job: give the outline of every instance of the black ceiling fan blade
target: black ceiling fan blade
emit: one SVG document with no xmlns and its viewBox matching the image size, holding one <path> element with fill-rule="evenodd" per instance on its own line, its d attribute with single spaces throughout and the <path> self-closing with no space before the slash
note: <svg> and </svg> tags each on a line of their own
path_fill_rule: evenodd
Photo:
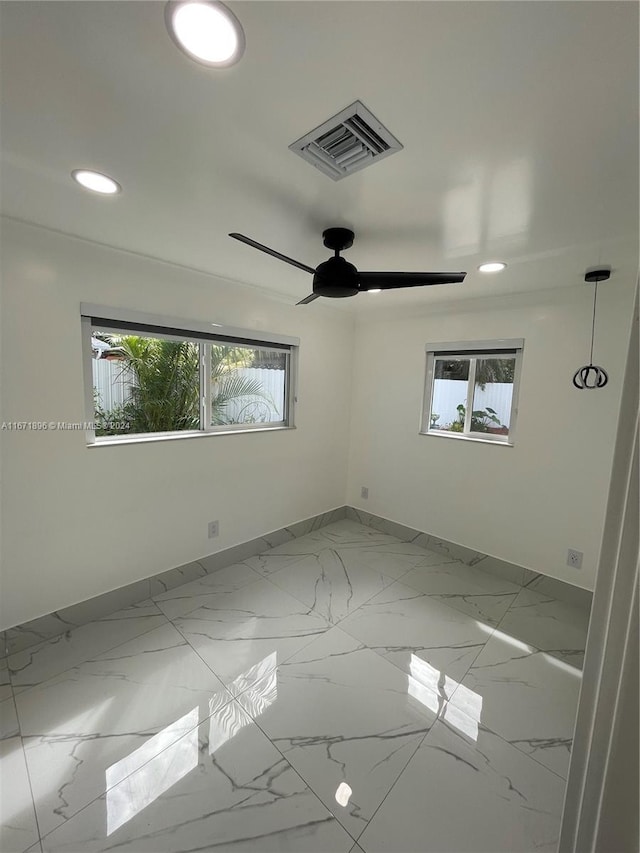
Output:
<svg viewBox="0 0 640 853">
<path fill-rule="evenodd" d="M 307 272 L 313 274 L 315 273 L 315 269 L 309 266 L 295 260 L 247 237 L 239 233 L 233 232 L 228 235 L 252 247 L 264 252 L 280 260 L 290 264 Z"/>
<path fill-rule="evenodd" d="M 418 286 L 423 286 L 463 282 L 467 272 L 359 272 L 359 291 L 365 291 L 376 289 L 391 289 Z"/>
<path fill-rule="evenodd" d="M 319 298 L 319 294 L 318 294 L 313 293 L 308 296 L 297 303 L 296 304 L 296 305 L 307 304 L 313 301 L 318 298 Z"/>
</svg>

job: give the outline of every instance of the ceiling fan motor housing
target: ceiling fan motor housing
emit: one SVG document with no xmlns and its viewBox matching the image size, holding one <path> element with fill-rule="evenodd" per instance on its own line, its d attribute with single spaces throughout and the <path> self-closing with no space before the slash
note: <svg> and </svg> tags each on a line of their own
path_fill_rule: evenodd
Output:
<svg viewBox="0 0 640 853">
<path fill-rule="evenodd" d="M 337 256 L 322 263 L 316 268 L 313 281 L 313 292 L 318 295 L 333 298 L 340 298 L 354 296 L 359 292 L 358 283 L 359 283 L 358 272 L 355 266 L 351 264 L 341 257 Z"/>
</svg>

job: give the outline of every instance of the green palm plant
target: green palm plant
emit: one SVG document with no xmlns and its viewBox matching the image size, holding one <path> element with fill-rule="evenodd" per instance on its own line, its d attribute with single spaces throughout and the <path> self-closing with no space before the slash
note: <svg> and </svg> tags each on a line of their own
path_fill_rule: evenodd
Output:
<svg viewBox="0 0 640 853">
<path fill-rule="evenodd" d="M 200 346 L 191 342 L 142 337 L 134 335 L 111 335 L 108 341 L 121 352 L 122 369 L 130 379 L 130 399 L 118 410 L 119 420 L 126 421 L 125 433 L 146 433 L 198 429 L 200 425 Z M 240 412 L 233 420 L 237 422 L 249 422 L 267 419 L 270 409 L 269 398 L 262 391 L 261 382 L 238 375 L 238 369 L 250 365 L 255 351 L 245 348 L 211 344 L 211 425 L 220 425 L 233 422 L 227 410 L 232 402 L 241 400 Z M 100 407 L 96 405 L 97 434 L 113 434 Z"/>
<path fill-rule="evenodd" d="M 484 391 L 487 383 L 512 383 L 514 380 L 515 359 L 510 358 L 498 359 L 490 359 L 478 359 L 476 363 L 475 383 Z"/>
<path fill-rule="evenodd" d="M 199 350 L 197 345 L 189 342 L 150 338 L 129 335 L 120 337 L 114 343 L 123 350 L 124 358 L 123 368 L 132 374 L 130 409 L 130 432 L 141 433 L 198 429 L 200 417 L 199 394 Z"/>
<path fill-rule="evenodd" d="M 266 416 L 270 408 L 270 399 L 262 392 L 262 386 L 259 380 L 246 378 L 238 375 L 237 369 L 251 366 L 254 358 L 254 351 L 246 348 L 211 345 L 211 424 L 222 425 L 234 422 L 252 422 L 260 419 L 260 408 Z M 240 412 L 241 418 L 236 417 L 232 420 L 228 412 L 229 404 L 238 400 L 243 402 Z"/>
</svg>

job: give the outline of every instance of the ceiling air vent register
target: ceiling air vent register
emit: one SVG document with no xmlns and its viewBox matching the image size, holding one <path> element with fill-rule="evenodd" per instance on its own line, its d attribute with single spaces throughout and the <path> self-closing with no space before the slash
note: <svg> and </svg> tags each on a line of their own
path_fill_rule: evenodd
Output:
<svg viewBox="0 0 640 853">
<path fill-rule="evenodd" d="M 403 148 L 402 144 L 390 133 L 360 101 L 355 102 L 327 121 L 289 146 L 289 148 L 335 181 L 339 180 Z"/>
</svg>

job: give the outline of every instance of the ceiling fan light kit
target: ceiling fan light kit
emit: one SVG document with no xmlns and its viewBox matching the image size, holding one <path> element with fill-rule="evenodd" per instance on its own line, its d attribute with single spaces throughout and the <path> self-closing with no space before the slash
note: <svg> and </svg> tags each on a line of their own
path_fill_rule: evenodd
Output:
<svg viewBox="0 0 640 853">
<path fill-rule="evenodd" d="M 586 271 L 584 279 L 586 283 L 595 283 L 594 294 L 591 339 L 590 362 L 576 371 L 572 380 L 574 387 L 580 390 L 591 390 L 604 387 L 608 381 L 608 375 L 604 368 L 593 364 L 593 350 L 596 310 L 597 292 L 598 282 L 609 280 L 611 273 L 610 268 L 597 268 Z"/>
<path fill-rule="evenodd" d="M 321 264 L 315 269 L 236 232 L 231 232 L 229 236 L 313 275 L 313 293 L 296 304 L 307 304 L 322 296 L 332 298 L 344 298 L 354 296 L 361 292 L 378 292 L 382 290 L 463 282 L 467 272 L 384 272 L 372 271 L 362 272 L 340 256 L 340 252 L 352 247 L 355 235 L 352 230 L 341 227 L 327 228 L 323 233 L 323 242 L 326 247 L 334 251 L 334 256 Z"/>
</svg>

